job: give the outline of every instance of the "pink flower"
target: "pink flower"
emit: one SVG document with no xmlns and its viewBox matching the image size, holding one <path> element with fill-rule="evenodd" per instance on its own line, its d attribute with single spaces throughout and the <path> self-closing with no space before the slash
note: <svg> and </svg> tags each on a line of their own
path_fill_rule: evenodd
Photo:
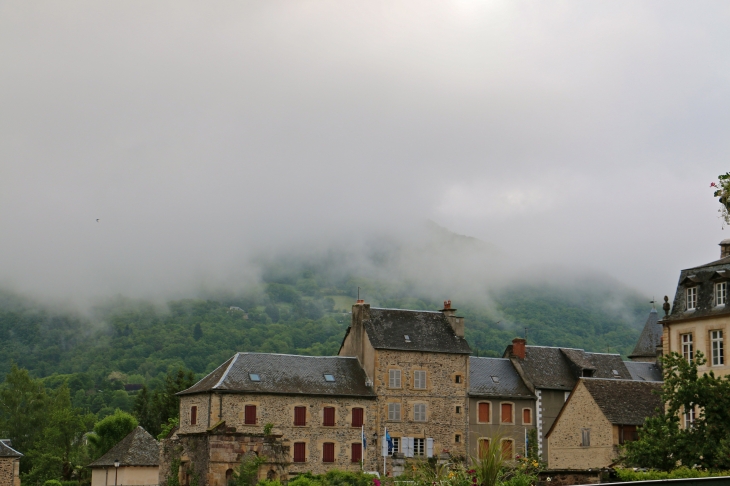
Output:
<svg viewBox="0 0 730 486">
<path fill-rule="evenodd" d="M 712 182 L 710 185 L 710 187 L 717 187 L 717 186 L 715 182 Z"/>
<path fill-rule="evenodd" d="M 381 484 L 379 480 L 380 479 L 374 478 L 373 477 L 373 482 L 374 486 L 381 486 Z"/>
</svg>

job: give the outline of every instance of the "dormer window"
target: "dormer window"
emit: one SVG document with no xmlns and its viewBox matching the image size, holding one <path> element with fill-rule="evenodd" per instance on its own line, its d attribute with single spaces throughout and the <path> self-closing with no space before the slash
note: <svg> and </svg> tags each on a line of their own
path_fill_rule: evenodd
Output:
<svg viewBox="0 0 730 486">
<path fill-rule="evenodd" d="M 408 335 L 404 335 L 404 338 L 406 343 L 410 343 L 411 341 L 410 336 Z"/>
<path fill-rule="evenodd" d="M 715 284 L 715 306 L 726 305 L 727 295 L 727 282 L 723 281 Z"/>
<path fill-rule="evenodd" d="M 497 376 L 491 376 L 492 381 L 497 384 L 499 383 L 499 377 Z"/>
<path fill-rule="evenodd" d="M 694 310 L 697 306 L 697 287 L 691 287 L 686 289 L 686 310 Z"/>
<path fill-rule="evenodd" d="M 582 376 L 585 377 L 591 377 L 594 375 L 594 371 L 596 370 L 588 369 L 583 369 L 582 372 Z"/>
</svg>

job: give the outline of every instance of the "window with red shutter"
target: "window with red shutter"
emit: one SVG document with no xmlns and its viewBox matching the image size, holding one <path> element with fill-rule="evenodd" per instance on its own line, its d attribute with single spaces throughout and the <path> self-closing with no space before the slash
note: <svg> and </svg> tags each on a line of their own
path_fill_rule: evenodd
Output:
<svg viewBox="0 0 730 486">
<path fill-rule="evenodd" d="M 532 422 L 531 413 L 531 409 L 523 409 L 523 424 L 531 424 Z"/>
<path fill-rule="evenodd" d="M 197 406 L 192 406 L 190 410 L 190 424 L 192 425 L 196 425 L 197 423 Z"/>
<path fill-rule="evenodd" d="M 244 423 L 250 425 L 255 425 L 257 422 L 256 409 L 256 405 L 246 405 L 245 408 L 244 419 Z"/>
<path fill-rule="evenodd" d="M 513 422 L 512 413 L 512 404 L 507 403 L 503 403 L 502 405 L 501 403 L 501 423 L 511 423 Z"/>
<path fill-rule="evenodd" d="M 351 450 L 352 452 L 351 456 L 352 456 L 351 462 L 356 463 L 356 462 L 360 462 L 362 459 L 362 444 L 360 443 L 353 443 L 352 446 Z"/>
<path fill-rule="evenodd" d="M 294 462 L 305 462 L 306 456 L 305 451 L 306 453 L 306 444 L 303 442 L 295 442 L 294 445 Z"/>
<path fill-rule="evenodd" d="M 327 463 L 331 463 L 335 462 L 335 443 L 323 443 L 323 462 Z"/>
<path fill-rule="evenodd" d="M 323 424 L 325 426 L 334 426 L 335 424 L 335 408 L 333 407 L 324 407 L 324 411 Z"/>
<path fill-rule="evenodd" d="M 298 406 L 294 408 L 294 426 L 306 426 L 306 407 L 302 406 Z"/>
<path fill-rule="evenodd" d="M 490 404 L 486 402 L 482 402 L 478 404 L 478 422 L 485 423 L 490 422 Z"/>
<path fill-rule="evenodd" d="M 353 408 L 352 411 L 352 427 L 360 427 L 363 425 L 364 421 L 364 412 L 363 408 Z"/>
</svg>

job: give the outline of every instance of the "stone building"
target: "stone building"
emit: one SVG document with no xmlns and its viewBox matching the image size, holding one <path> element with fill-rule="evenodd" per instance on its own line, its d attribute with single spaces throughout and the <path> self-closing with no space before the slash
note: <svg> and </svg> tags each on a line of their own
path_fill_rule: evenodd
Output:
<svg viewBox="0 0 730 486">
<path fill-rule="evenodd" d="M 19 475 L 20 459 L 23 455 L 11 447 L 11 441 L 6 439 L 0 439 L 0 486 L 20 486 L 20 479 Z"/>
<path fill-rule="evenodd" d="M 728 295 L 727 291 L 730 284 L 730 238 L 720 242 L 721 252 L 720 259 L 706 264 L 680 271 L 679 280 L 671 306 L 666 296 L 664 305 L 665 315 L 659 323 L 663 326 L 663 353 L 676 352 L 691 360 L 696 352 L 701 350 L 708 362 L 699 368 L 700 372 L 713 371 L 716 376 L 724 376 L 730 372 L 730 367 L 727 362 L 725 340 L 730 322 L 730 308 L 727 304 Z"/>
<path fill-rule="evenodd" d="M 159 443 L 149 434 L 142 427 L 138 426 L 123 439 L 102 456 L 88 466 L 92 471 L 91 486 L 154 486 L 158 485 L 160 452 Z"/>
<path fill-rule="evenodd" d="M 536 397 L 527 387 L 509 359 L 471 357 L 470 362 L 469 395 L 469 423 L 468 432 L 469 453 L 471 457 L 479 457 L 493 439 L 498 436 L 502 445 L 503 457 L 509 460 L 514 459 L 517 454 L 525 455 L 528 431 L 536 428 L 535 413 Z"/>
<path fill-rule="evenodd" d="M 628 356 L 630 360 L 641 362 L 657 363 L 657 359 L 662 353 L 662 338 L 663 330 L 662 326 L 659 322 L 658 314 L 655 308 L 652 308 L 643 327 L 642 332 L 632 353 Z"/>
<path fill-rule="evenodd" d="M 637 431 L 647 418 L 657 412 L 662 405 L 659 393 L 662 383 L 631 380 L 580 378 L 573 389 L 565 405 L 560 412 L 547 434 L 548 450 L 547 458 L 548 468 L 554 470 L 574 469 L 579 470 L 604 468 L 613 464 L 618 457 L 618 445 L 637 439 Z"/>
</svg>

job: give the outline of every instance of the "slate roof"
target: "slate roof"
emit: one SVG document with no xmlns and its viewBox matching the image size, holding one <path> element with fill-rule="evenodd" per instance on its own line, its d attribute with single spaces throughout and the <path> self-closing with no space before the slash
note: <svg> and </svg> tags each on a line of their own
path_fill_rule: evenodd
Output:
<svg viewBox="0 0 730 486">
<path fill-rule="evenodd" d="M 648 357 L 656 357 L 656 347 L 660 344 L 663 332 L 663 328 L 661 324 L 658 324 L 658 314 L 656 309 L 652 309 L 649 314 L 637 343 L 629 358 Z"/>
<path fill-rule="evenodd" d="M 306 356 L 260 353 L 238 353 L 190 388 L 179 393 L 179 395 L 210 392 L 288 394 L 375 397 L 372 387 L 366 385 L 367 376 L 356 358 L 335 356 Z M 330 382 L 325 380 L 324 374 L 334 375 L 334 381 Z M 252 381 L 250 374 L 257 374 L 261 381 Z"/>
<path fill-rule="evenodd" d="M 612 424 L 635 425 L 642 425 L 646 418 L 656 413 L 656 410 L 662 406 L 661 398 L 658 394 L 661 389 L 662 383 L 627 380 L 613 380 L 586 378 L 581 378 L 583 383 L 605 416 Z"/>
<path fill-rule="evenodd" d="M 447 318 L 442 312 L 432 311 L 418 311 L 397 309 L 371 308 L 369 319 L 363 320 L 364 327 L 370 341 L 375 349 L 382 349 L 463 354 L 471 354 L 471 350 L 466 340 L 456 335 Z M 409 335 L 410 342 L 406 342 L 404 335 Z"/>
<path fill-rule="evenodd" d="M 590 353 L 580 349 L 537 346 L 526 346 L 524 359 L 515 358 L 522 369 L 526 377 L 535 388 L 554 389 L 568 391 L 572 390 L 577 381 L 582 375 L 584 369 L 589 370 L 594 378 L 631 379 L 631 375 L 621 358 L 619 354 Z M 511 350 L 510 345 L 505 353 L 505 357 L 510 355 Z"/>
<path fill-rule="evenodd" d="M 0 439 L 0 457 L 23 457 L 23 454 L 22 454 L 11 447 L 11 442 L 7 439 Z"/>
<path fill-rule="evenodd" d="M 114 467 L 115 460 L 119 460 L 121 466 L 159 466 L 159 454 L 160 456 L 159 444 L 151 435 L 140 426 L 138 426 L 123 439 L 97 460 L 91 463 L 88 467 Z"/>
<path fill-rule="evenodd" d="M 623 362 L 634 380 L 647 381 L 656 381 L 660 382 L 663 381 L 662 369 L 657 364 L 648 362 Z"/>
<path fill-rule="evenodd" d="M 509 398 L 519 398 L 534 399 L 535 397 L 526 386 L 509 359 L 501 358 L 488 358 L 470 357 L 469 396 L 489 396 Z M 496 383 L 492 377 L 498 378 Z"/>
<path fill-rule="evenodd" d="M 668 321 L 700 317 L 725 315 L 730 314 L 730 305 L 720 306 L 714 306 L 714 282 L 730 280 L 730 256 L 700 266 L 687 269 L 681 271 L 670 314 L 662 319 Z M 686 310 L 686 289 L 690 287 L 698 287 L 698 300 L 696 310 Z"/>
</svg>

